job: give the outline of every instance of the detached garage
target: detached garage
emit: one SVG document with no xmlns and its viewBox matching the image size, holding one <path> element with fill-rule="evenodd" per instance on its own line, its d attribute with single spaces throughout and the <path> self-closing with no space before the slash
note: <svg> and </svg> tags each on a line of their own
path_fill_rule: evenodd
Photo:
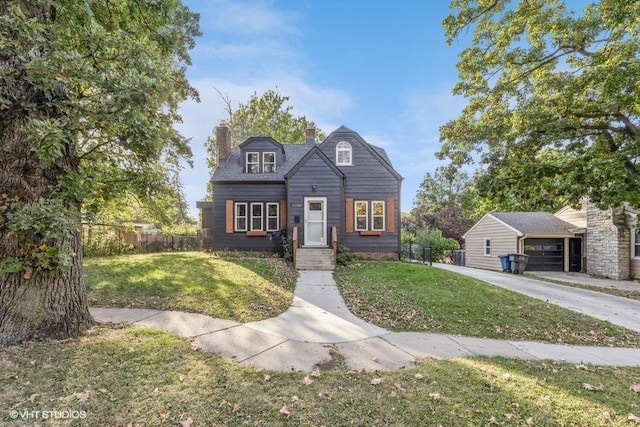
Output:
<svg viewBox="0 0 640 427">
<path fill-rule="evenodd" d="M 524 253 L 529 255 L 526 271 L 581 271 L 582 267 L 583 239 L 584 229 L 561 219 L 548 212 L 493 212 L 487 214 L 476 223 L 471 229 L 464 234 L 466 266 L 502 271 L 499 255 L 513 253 Z"/>
</svg>

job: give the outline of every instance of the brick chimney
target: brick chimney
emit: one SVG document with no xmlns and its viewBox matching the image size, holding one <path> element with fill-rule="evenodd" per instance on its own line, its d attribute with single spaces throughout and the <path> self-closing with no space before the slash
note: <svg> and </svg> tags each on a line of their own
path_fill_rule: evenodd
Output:
<svg viewBox="0 0 640 427">
<path fill-rule="evenodd" d="M 228 125 L 225 121 L 221 121 L 218 127 L 216 127 L 216 139 L 218 159 L 218 163 L 227 158 L 231 150 L 231 135 L 230 130 Z"/>
<path fill-rule="evenodd" d="M 316 130 L 312 125 L 308 125 L 306 129 L 305 130 L 305 142 L 310 144 L 316 142 Z"/>
</svg>

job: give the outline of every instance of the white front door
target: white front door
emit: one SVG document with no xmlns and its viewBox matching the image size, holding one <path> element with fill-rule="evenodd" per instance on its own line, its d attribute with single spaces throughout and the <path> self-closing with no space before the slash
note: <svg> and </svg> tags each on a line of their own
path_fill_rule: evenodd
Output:
<svg viewBox="0 0 640 427">
<path fill-rule="evenodd" d="M 304 201 L 305 206 L 304 219 L 304 245 L 309 246 L 327 246 L 326 209 L 326 198 L 305 198 Z"/>
</svg>

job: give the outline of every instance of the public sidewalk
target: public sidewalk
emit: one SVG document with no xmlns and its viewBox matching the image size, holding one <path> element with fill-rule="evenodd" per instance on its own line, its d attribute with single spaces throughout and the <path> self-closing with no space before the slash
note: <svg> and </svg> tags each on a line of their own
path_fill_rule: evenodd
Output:
<svg viewBox="0 0 640 427">
<path fill-rule="evenodd" d="M 228 320 L 212 318 L 201 314 L 145 309 L 105 308 L 94 307 L 89 310 L 98 322 L 124 323 L 155 327 L 190 339 L 194 347 L 258 368 L 281 371 L 311 371 L 317 368 L 327 368 L 335 364 L 336 351 L 342 356 L 348 368 L 356 370 L 391 370 L 411 366 L 417 359 L 428 358 L 443 359 L 479 355 L 509 357 L 527 359 L 544 359 L 597 365 L 640 366 L 640 349 L 561 345 L 536 342 L 512 341 L 415 332 L 391 332 L 361 320 L 348 311 L 330 271 L 301 271 L 297 282 L 292 306 L 285 312 L 275 318 L 243 324 Z M 512 276 L 513 281 L 523 277 Z"/>
</svg>

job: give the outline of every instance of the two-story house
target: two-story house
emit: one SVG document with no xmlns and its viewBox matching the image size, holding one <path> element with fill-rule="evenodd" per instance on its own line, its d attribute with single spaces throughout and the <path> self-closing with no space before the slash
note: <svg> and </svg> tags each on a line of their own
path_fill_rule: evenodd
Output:
<svg viewBox="0 0 640 427">
<path fill-rule="evenodd" d="M 211 180 L 213 185 L 213 202 L 197 202 L 202 214 L 202 227 L 209 239 L 209 247 L 216 251 L 228 250 L 249 251 L 279 251 L 281 234 L 285 233 L 293 243 L 296 266 L 301 267 L 303 254 L 311 249 L 332 253 L 334 264 L 336 247 L 342 245 L 355 254 L 377 258 L 398 258 L 400 244 L 400 193 L 402 178 L 392 165 L 385 151 L 368 143 L 357 133 L 343 126 L 334 131 L 322 142 L 316 142 L 314 128 L 307 129 L 305 143 L 283 144 L 267 136 L 253 136 L 231 150 L 229 128 L 223 124 L 216 128 L 218 164 Z"/>
</svg>

